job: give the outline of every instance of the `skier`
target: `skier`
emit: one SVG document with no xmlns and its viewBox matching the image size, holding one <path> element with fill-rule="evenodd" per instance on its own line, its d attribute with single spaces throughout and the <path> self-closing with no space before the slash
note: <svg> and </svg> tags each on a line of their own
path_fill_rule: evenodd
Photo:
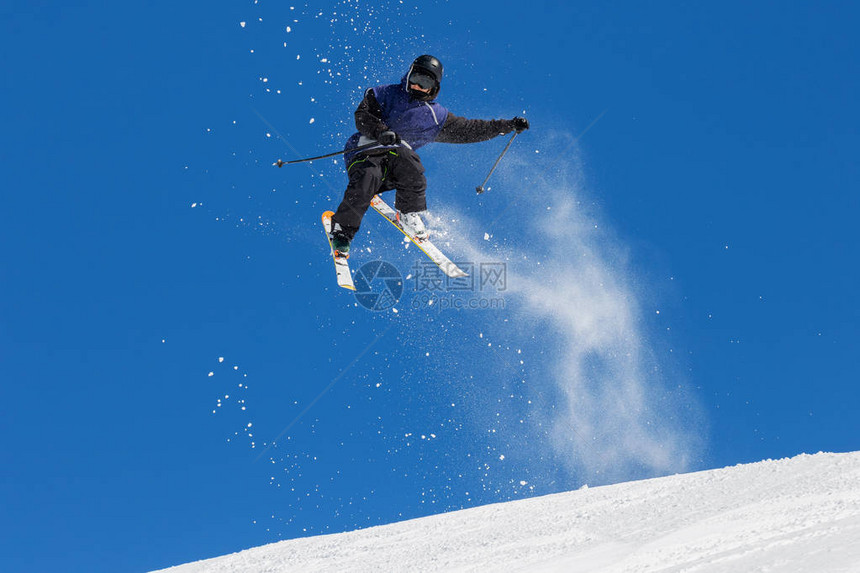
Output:
<svg viewBox="0 0 860 573">
<path fill-rule="evenodd" d="M 427 209 L 425 194 L 427 184 L 421 160 L 415 150 L 430 142 L 457 143 L 471 143 L 483 141 L 515 131 L 519 133 L 529 128 L 528 120 L 519 116 L 509 120 L 488 120 L 468 119 L 454 115 L 436 101 L 441 85 L 443 67 L 437 57 L 422 55 L 416 58 L 399 84 L 381 85 L 367 90 L 355 113 L 356 133 L 346 141 L 344 158 L 349 180 L 342 202 L 332 218 L 331 241 L 336 257 L 348 257 L 350 245 L 375 194 L 396 188 L 395 205 L 398 223 L 418 239 L 427 239 L 428 233 L 419 213 Z M 357 151 L 349 151 L 375 141 L 380 145 Z"/>
</svg>

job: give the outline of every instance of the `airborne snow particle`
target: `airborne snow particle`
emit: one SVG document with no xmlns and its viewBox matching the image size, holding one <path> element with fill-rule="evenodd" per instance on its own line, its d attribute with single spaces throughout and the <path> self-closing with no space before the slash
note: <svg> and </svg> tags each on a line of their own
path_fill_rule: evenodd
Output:
<svg viewBox="0 0 860 573">
<path fill-rule="evenodd" d="M 241 23 L 240 21 L 240 26 L 243 28 L 245 28 L 246 24 L 245 20 L 244 22 L 243 20 Z"/>
<path fill-rule="evenodd" d="M 208 374 L 209 378 L 210 377 L 214 376 L 214 372 L 210 371 Z"/>
<path fill-rule="evenodd" d="M 315 122 L 315 118 L 310 118 L 310 119 L 309 123 L 312 124 Z"/>
<path fill-rule="evenodd" d="M 223 363 L 224 361 L 224 357 L 219 357 L 218 360 L 219 363 Z"/>
</svg>

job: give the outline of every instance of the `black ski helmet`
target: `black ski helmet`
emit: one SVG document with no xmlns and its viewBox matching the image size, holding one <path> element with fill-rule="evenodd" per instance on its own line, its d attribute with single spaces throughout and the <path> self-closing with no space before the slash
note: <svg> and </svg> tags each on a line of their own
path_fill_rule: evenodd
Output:
<svg viewBox="0 0 860 573">
<path fill-rule="evenodd" d="M 408 73 L 407 80 L 407 90 L 410 82 L 413 82 L 426 89 L 430 89 L 429 94 L 415 90 L 409 90 L 410 94 L 417 99 L 426 101 L 434 99 L 438 94 L 441 86 L 441 82 L 443 74 L 443 67 L 440 61 L 432 55 L 421 55 L 414 60 Z"/>
</svg>

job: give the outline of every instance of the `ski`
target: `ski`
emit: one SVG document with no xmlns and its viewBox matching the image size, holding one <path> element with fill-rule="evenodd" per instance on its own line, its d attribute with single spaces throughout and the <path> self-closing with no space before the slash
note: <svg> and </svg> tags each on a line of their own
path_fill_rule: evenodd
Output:
<svg viewBox="0 0 860 573">
<path fill-rule="evenodd" d="M 351 290 L 356 290 L 353 281 L 349 267 L 347 257 L 337 256 L 332 245 L 331 228 L 331 217 L 335 214 L 331 211 L 325 211 L 322 215 L 322 222 L 329 244 L 332 257 L 334 262 L 338 286 Z"/>
<path fill-rule="evenodd" d="M 371 206 L 381 215 L 396 227 L 448 276 L 452 278 L 464 277 L 469 275 L 462 270 L 437 248 L 430 240 L 426 239 L 422 240 L 417 238 L 404 228 L 397 219 L 395 210 L 380 198 L 379 195 L 375 195 L 371 202 Z"/>
</svg>

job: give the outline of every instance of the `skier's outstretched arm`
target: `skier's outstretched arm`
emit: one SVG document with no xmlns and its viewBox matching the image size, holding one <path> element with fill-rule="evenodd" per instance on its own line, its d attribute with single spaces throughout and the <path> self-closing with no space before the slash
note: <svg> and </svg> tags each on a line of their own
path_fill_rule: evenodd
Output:
<svg viewBox="0 0 860 573">
<path fill-rule="evenodd" d="M 515 130 L 519 132 L 529 128 L 527 120 L 518 117 L 510 120 L 491 120 L 469 119 L 455 115 L 449 112 L 448 116 L 443 127 L 435 141 L 443 143 L 474 143 L 488 140 L 500 135 L 504 135 Z"/>
</svg>

